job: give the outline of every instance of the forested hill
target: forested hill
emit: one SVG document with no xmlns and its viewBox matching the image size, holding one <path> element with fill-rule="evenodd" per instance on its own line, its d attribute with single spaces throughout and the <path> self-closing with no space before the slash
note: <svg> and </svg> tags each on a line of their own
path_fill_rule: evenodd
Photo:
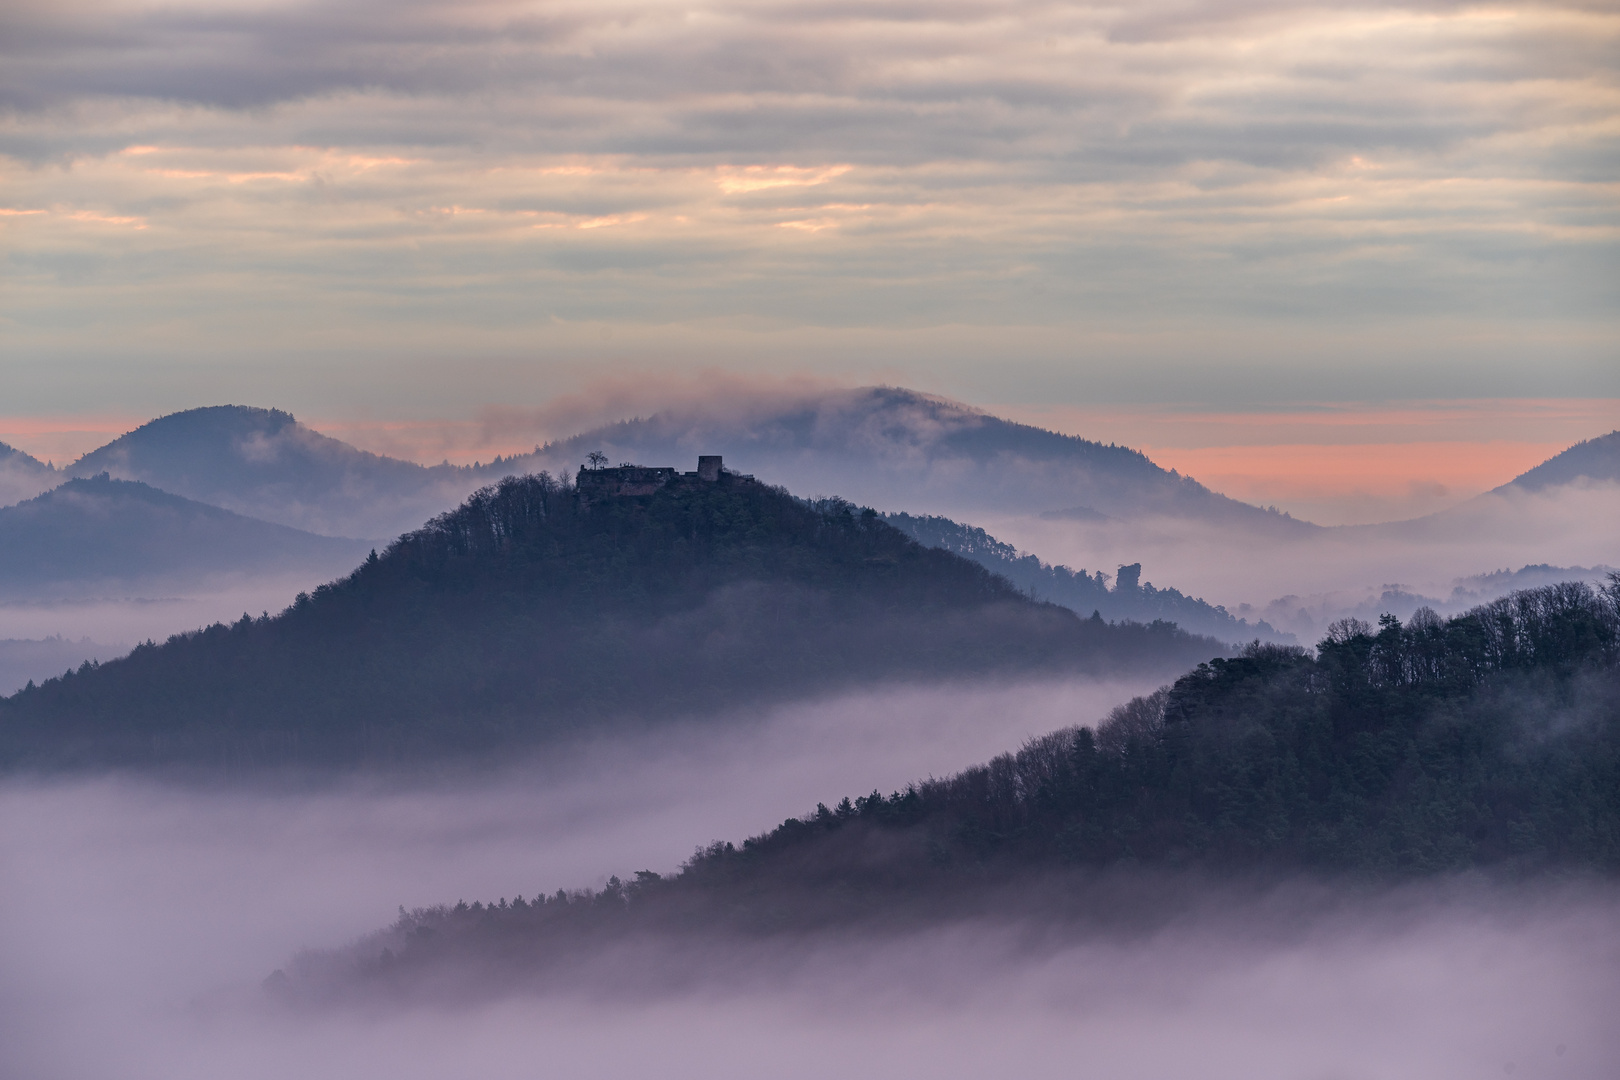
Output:
<svg viewBox="0 0 1620 1080">
<path fill-rule="evenodd" d="M 1497 492 L 1513 489 L 1538 491 L 1583 480 L 1594 481 L 1620 481 L 1620 430 L 1606 435 L 1577 443 L 1499 488 Z"/>
<path fill-rule="evenodd" d="M 1260 620 L 1253 624 L 1199 598 L 1188 596 L 1173 587 L 1160 588 L 1140 580 L 1141 563 L 1121 567 L 1111 589 L 1108 574 L 1044 563 L 1036 555 L 1019 553 L 1014 547 L 989 535 L 984 529 L 959 523 L 942 516 L 890 513 L 883 519 L 924 545 L 950 551 L 971 560 L 1004 577 L 1031 596 L 1063 605 L 1085 616 L 1095 611 L 1110 621 L 1171 621 L 1190 632 L 1229 641 L 1261 640 L 1281 644 L 1294 644 L 1297 639 Z"/>
<path fill-rule="evenodd" d="M 431 467 L 367 452 L 309 429 L 285 411 L 229 405 L 191 409 L 159 417 L 87 454 L 64 471 L 82 477 L 108 472 L 112 477 L 136 481 L 244 515 L 326 535 L 349 537 L 393 537 L 460 501 L 482 481 L 473 469 L 445 464 Z"/>
<path fill-rule="evenodd" d="M 305 571 L 315 580 L 353 565 L 368 549 L 363 542 L 326 537 L 251 518 L 164 492 L 142 483 L 112 479 L 105 475 L 69 481 L 28 501 L 0 509 L 0 597 L 86 595 L 109 587 L 187 588 L 211 575 Z"/>
<path fill-rule="evenodd" d="M 1371 627 L 1349 621 L 1336 625 L 1314 658 L 1298 648 L 1257 645 L 1243 656 L 1204 663 L 1157 693 L 1122 706 L 1098 727 L 1062 730 L 957 776 L 839 801 L 739 844 L 717 843 L 700 850 L 674 878 L 644 872 L 596 892 L 556 893 L 529 868 L 514 868 L 514 883 L 540 885 L 541 898 L 403 912 L 394 928 L 307 970 L 312 979 L 379 979 L 397 987 L 445 962 L 492 961 L 519 978 L 569 950 L 625 943 L 631 933 L 736 931 L 758 934 L 878 921 L 915 928 L 924 920 L 1004 907 L 1013 915 L 1033 888 L 1054 911 L 1094 912 L 1111 906 L 1102 870 L 1197 870 L 1201 879 L 1314 871 L 1387 879 L 1484 866 L 1519 875 L 1547 870 L 1620 873 L 1620 583 L 1602 592 L 1578 583 L 1519 593 L 1444 622 L 1428 614 Z"/>
<path fill-rule="evenodd" d="M 278 615 L 244 619 L 139 647 L 123 660 L 86 668 L 0 701 L 0 761 L 11 766 L 141 762 L 345 764 L 504 751 L 599 722 L 712 711 L 883 680 L 966 677 L 1019 672 L 1173 671 L 1224 650 L 1166 624 L 1115 626 L 1029 599 L 973 562 L 917 544 L 867 512 L 837 501 L 808 505 L 781 491 L 724 474 L 714 483 L 678 483 L 646 495 L 585 497 L 572 485 L 541 474 L 501 481 Z"/>
</svg>

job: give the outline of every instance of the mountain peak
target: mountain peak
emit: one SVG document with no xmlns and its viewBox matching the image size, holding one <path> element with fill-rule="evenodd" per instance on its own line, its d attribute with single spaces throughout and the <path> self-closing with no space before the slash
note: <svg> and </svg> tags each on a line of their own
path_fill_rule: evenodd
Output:
<svg viewBox="0 0 1620 1080">
<path fill-rule="evenodd" d="M 790 395 L 706 399 L 655 412 L 648 417 L 605 425 L 550 445 L 533 455 L 531 467 L 559 468 L 599 449 L 618 459 L 671 459 L 701 450 L 747 461 L 759 476 L 798 490 L 838 490 L 859 501 L 891 510 L 973 517 L 986 512 L 1037 514 L 1080 505 L 1112 518 L 1158 515 L 1239 523 L 1268 531 L 1304 532 L 1316 529 L 1214 493 L 1197 482 L 1161 468 L 1140 451 L 1009 420 L 944 397 L 891 385 Z"/>
<path fill-rule="evenodd" d="M 717 468 L 709 481 L 702 470 L 640 491 L 622 489 L 653 469 L 601 470 L 615 490 L 583 490 L 545 474 L 507 478 L 403 537 L 343 579 L 317 589 L 278 616 L 212 628 L 136 652 L 66 686 L 58 680 L 5 702 L 0 758 L 57 757 L 61 740 L 79 740 L 104 758 L 150 759 L 152 740 L 125 738 L 125 731 L 192 732 L 204 758 L 218 750 L 326 765 L 475 752 L 507 752 L 607 721 L 726 713 L 749 704 L 820 694 L 863 683 L 1035 671 L 1172 670 L 1222 647 L 1165 625 L 1112 625 L 1031 599 L 981 567 L 947 552 L 923 547 L 867 511 L 837 499 L 808 502 Z"/>
<path fill-rule="evenodd" d="M 451 467 L 433 468 L 364 451 L 311 429 L 284 410 L 236 405 L 194 408 L 155 419 L 84 456 L 68 470 L 77 477 L 107 472 L 114 478 L 140 481 L 186 497 L 307 531 L 338 536 L 396 535 L 460 500 L 475 483 L 469 472 Z"/>
<path fill-rule="evenodd" d="M 135 481 L 118 479 L 105 472 L 74 478 L 40 495 L 0 511 L 0 594 L 63 596 L 63 590 L 97 589 L 113 582 L 171 587 L 177 583 L 199 581 L 211 575 L 306 570 L 322 576 L 351 565 L 363 549 L 355 542 L 323 537 L 243 516 Z"/>
</svg>

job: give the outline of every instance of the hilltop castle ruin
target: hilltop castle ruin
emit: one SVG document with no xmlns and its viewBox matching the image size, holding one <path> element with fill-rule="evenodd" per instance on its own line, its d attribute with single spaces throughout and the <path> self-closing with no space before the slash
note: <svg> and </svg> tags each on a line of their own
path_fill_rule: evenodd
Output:
<svg viewBox="0 0 1620 1080">
<path fill-rule="evenodd" d="M 703 455 L 698 458 L 697 471 L 681 473 L 673 467 L 656 467 L 622 464 L 616 467 L 581 468 L 576 478 L 576 487 L 580 495 L 588 499 L 649 495 L 670 486 L 681 488 L 712 484 L 752 484 L 757 482 L 752 475 L 737 474 L 723 468 L 722 455 Z"/>
</svg>

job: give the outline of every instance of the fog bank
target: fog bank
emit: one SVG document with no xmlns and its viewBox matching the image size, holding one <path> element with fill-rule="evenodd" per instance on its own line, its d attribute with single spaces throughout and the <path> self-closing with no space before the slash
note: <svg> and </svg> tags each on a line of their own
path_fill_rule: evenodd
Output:
<svg viewBox="0 0 1620 1080">
<path fill-rule="evenodd" d="M 681 993 L 637 994 L 637 972 L 694 962 L 692 952 L 641 941 L 603 965 L 612 974 L 476 1007 L 338 1010 L 313 1021 L 241 1010 L 228 1019 L 232 1036 L 248 1036 L 269 1061 L 287 1060 L 271 1041 L 294 1035 L 316 1050 L 313 1076 L 368 1076 L 382 1062 L 390 1076 L 528 1076 L 535 1070 L 591 1076 L 748 1077 L 900 1076 L 904 1077 L 1297 1078 L 1605 1077 L 1620 1045 L 1606 1014 L 1620 985 L 1614 897 L 1559 890 L 1469 894 L 1445 885 L 1311 920 L 1296 933 L 1278 934 L 1270 923 L 1288 899 L 1245 913 L 1222 912 L 1190 917 L 1152 937 L 1119 940 L 1029 936 L 1027 928 L 975 921 L 884 941 L 827 934 L 702 956 L 707 975 Z"/>
<path fill-rule="evenodd" d="M 671 869 L 699 843 L 748 835 L 825 800 L 957 770 L 1061 724 L 1094 720 L 1145 685 L 1080 683 L 890 690 L 781 709 L 753 727 L 687 725 L 650 740 L 599 743 L 485 777 L 295 790 L 188 790 L 115 777 L 62 783 L 8 781 L 0 797 L 0 1076 L 37 1080 L 506 1076 L 1070 1076 L 1123 1077 L 1453 1077 L 1499 1075 L 1510 1060 L 1521 1076 L 1596 1077 L 1620 1048 L 1606 1026 L 1617 986 L 1616 906 L 1610 895 L 1552 890 L 1459 903 L 1416 899 L 1393 918 L 1342 911 L 1297 934 L 1275 935 L 1264 923 L 1188 918 L 1151 937 L 1122 941 L 1035 941 L 999 925 L 942 928 L 883 943 L 832 937 L 725 956 L 717 976 L 679 994 L 637 995 L 634 985 L 561 986 L 544 995 L 398 1012 L 361 1005 L 307 1016 L 279 1009 L 258 995 L 257 982 L 303 947 L 340 945 L 391 921 L 396 908 L 598 884 L 610 873 Z M 621 980 L 641 963 L 681 962 L 657 949 L 606 966 Z"/>
<path fill-rule="evenodd" d="M 12 779 L 0 789 L 0 987 L 0 1076 L 168 1076 L 201 1036 L 187 1027 L 186 1004 L 201 993 L 261 978 L 302 946 L 338 944 L 390 921 L 397 906 L 600 884 L 612 873 L 672 869 L 699 844 L 760 830 L 838 794 L 896 788 L 922 776 L 952 772 L 1039 732 L 1095 717 L 1148 686 L 1132 682 L 1080 682 L 980 688 L 898 689 L 785 708 L 754 724 L 692 724 L 634 740 L 603 742 L 548 756 L 504 773 L 409 787 L 352 785 L 311 790 L 186 790 L 120 777 L 47 783 Z M 91 1050 L 72 1036 L 85 1027 L 105 1033 L 105 1046 Z"/>
<path fill-rule="evenodd" d="M 1309 643 L 1317 639 L 1329 622 L 1349 614 L 1366 618 L 1368 610 L 1409 614 L 1382 597 L 1387 590 L 1446 599 L 1456 587 L 1477 588 L 1462 579 L 1540 564 L 1587 567 L 1620 565 L 1614 522 L 1620 521 L 1620 484 L 1589 483 L 1530 493 L 1484 496 L 1455 511 L 1416 522 L 1323 530 L 1310 536 L 1272 537 L 1178 519 L 1149 517 L 1131 521 L 1090 522 L 1014 515 L 990 516 L 972 521 L 997 537 L 1048 562 L 1113 573 L 1118 565 L 1142 562 L 1142 579 L 1161 587 L 1172 586 L 1253 621 L 1259 617 Z"/>
</svg>

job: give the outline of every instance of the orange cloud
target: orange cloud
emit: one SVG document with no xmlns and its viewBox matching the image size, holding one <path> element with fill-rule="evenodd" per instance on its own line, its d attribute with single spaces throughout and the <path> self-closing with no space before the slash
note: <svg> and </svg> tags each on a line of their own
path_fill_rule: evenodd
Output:
<svg viewBox="0 0 1620 1080">
<path fill-rule="evenodd" d="M 1418 492 L 1437 496 L 1469 495 L 1498 486 L 1566 448 L 1567 442 L 1485 441 L 1420 441 L 1344 444 L 1287 443 L 1196 448 L 1141 447 L 1151 458 L 1228 494 L 1253 502 L 1359 494 L 1405 496 Z"/>
<path fill-rule="evenodd" d="M 774 188 L 817 186 L 850 172 L 853 166 L 845 164 L 818 168 L 808 168 L 783 165 L 777 166 L 752 166 L 723 169 L 716 182 L 723 193 L 738 194 Z"/>
</svg>

